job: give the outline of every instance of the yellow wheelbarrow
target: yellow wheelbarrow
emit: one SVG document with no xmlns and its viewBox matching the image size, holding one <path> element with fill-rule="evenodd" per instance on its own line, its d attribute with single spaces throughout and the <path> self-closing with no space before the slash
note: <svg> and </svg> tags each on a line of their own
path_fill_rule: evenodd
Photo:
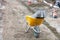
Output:
<svg viewBox="0 0 60 40">
<path fill-rule="evenodd" d="M 28 32 L 29 28 L 32 28 L 34 32 L 34 35 L 37 39 L 39 36 L 40 32 L 39 25 L 41 25 L 43 23 L 44 19 L 45 18 L 32 18 L 31 16 L 27 15 L 26 18 L 26 25 L 27 23 L 26 28 L 26 32 Z M 27 27 L 27 25 L 28 25 L 28 26 Z"/>
</svg>

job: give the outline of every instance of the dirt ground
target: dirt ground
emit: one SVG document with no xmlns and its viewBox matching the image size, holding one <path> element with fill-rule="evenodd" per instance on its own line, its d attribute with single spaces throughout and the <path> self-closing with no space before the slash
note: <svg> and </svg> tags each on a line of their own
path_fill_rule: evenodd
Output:
<svg viewBox="0 0 60 40">
<path fill-rule="evenodd" d="M 40 27 L 41 33 L 40 32 L 40 37 L 39 38 L 35 38 L 33 34 L 33 31 L 31 30 L 27 33 L 25 33 L 26 27 L 25 22 L 26 24 L 25 20 L 25 16 L 28 15 L 32 15 L 32 11 L 31 13 L 27 8 L 28 7 L 26 7 L 20 3 L 16 0 L 4 0 L 6 1 L 5 5 L 5 9 L 3 9 L 4 16 L 3 17 L 3 40 L 59 40 L 46 26 L 42 24 Z"/>
</svg>

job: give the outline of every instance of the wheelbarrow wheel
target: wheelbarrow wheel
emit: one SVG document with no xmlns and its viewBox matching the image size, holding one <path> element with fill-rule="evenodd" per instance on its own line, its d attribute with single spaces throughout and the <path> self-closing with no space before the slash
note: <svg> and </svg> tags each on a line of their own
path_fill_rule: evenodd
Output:
<svg viewBox="0 0 60 40">
<path fill-rule="evenodd" d="M 40 38 L 39 37 L 40 32 L 39 34 L 38 31 L 40 31 L 40 28 L 38 27 L 34 27 L 34 28 L 37 32 L 35 32 L 34 30 L 34 35 L 36 38 Z"/>
<path fill-rule="evenodd" d="M 34 32 L 34 36 L 37 38 L 39 38 L 39 33 Z"/>
</svg>

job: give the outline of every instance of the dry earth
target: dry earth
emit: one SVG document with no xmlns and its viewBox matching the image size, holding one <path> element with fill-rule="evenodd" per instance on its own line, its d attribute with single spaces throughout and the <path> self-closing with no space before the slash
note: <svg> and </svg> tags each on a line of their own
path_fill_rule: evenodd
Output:
<svg viewBox="0 0 60 40">
<path fill-rule="evenodd" d="M 32 13 L 26 8 L 28 7 L 26 7 L 20 3 L 16 0 L 4 0 L 6 1 L 5 5 L 5 9 L 3 9 L 3 11 L 4 15 L 2 20 L 3 20 L 2 24 L 3 22 L 3 38 L 2 36 L 3 40 L 58 40 L 58 39 L 46 26 L 42 24 L 40 27 L 41 33 L 40 32 L 40 37 L 37 39 L 34 37 L 33 32 L 34 31 L 30 30 L 29 33 L 25 33 L 26 28 L 25 30 L 26 27 L 25 22 L 25 16 L 27 15 L 31 15 Z"/>
</svg>

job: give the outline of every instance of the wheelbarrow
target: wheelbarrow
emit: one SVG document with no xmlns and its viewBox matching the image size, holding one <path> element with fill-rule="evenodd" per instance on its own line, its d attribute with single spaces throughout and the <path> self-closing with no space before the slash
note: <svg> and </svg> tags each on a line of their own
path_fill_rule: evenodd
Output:
<svg viewBox="0 0 60 40">
<path fill-rule="evenodd" d="M 28 15 L 26 17 L 26 25 L 27 23 L 26 27 L 26 31 L 27 33 L 30 28 L 33 29 L 33 33 L 36 38 L 38 38 L 40 33 L 40 29 L 39 26 L 43 23 L 44 19 L 45 18 L 34 18 Z"/>
</svg>

